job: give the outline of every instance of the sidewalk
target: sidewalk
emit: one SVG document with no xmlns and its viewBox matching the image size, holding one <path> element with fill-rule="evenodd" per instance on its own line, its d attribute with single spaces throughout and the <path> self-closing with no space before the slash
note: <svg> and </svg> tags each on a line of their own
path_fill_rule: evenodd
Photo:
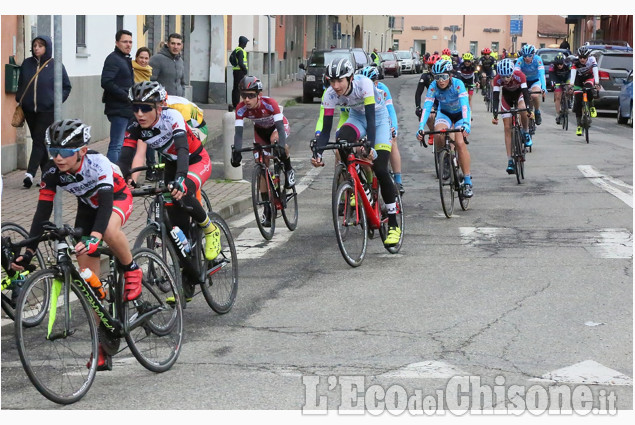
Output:
<svg viewBox="0 0 635 425">
<path fill-rule="evenodd" d="M 205 146 L 212 158 L 212 177 L 205 183 L 204 188 L 211 201 L 214 211 L 226 219 L 231 216 L 251 209 L 251 187 L 250 182 L 245 180 L 234 182 L 224 180 L 223 173 L 222 119 L 227 110 L 227 105 L 200 105 L 203 110 L 208 129 L 208 140 Z M 3 187 L 0 213 L 2 222 L 12 221 L 29 229 L 38 199 L 38 187 L 34 185 L 30 190 L 22 187 L 25 170 L 16 170 L 2 176 L 3 182 Z M 138 233 L 146 225 L 146 213 L 142 199 L 136 198 L 134 204 L 133 212 L 124 228 L 130 242 L 134 241 Z M 300 101 L 302 94 L 302 81 L 294 81 L 287 85 L 270 89 L 271 96 L 283 106 L 290 100 Z M 64 191 L 63 200 L 63 223 L 74 224 L 77 202 L 72 196 Z M 90 142 L 89 147 L 106 155 L 108 145 L 108 139 Z M 35 181 L 39 183 L 40 177 L 39 170 Z M 265 87 L 264 93 L 268 92 Z"/>
</svg>

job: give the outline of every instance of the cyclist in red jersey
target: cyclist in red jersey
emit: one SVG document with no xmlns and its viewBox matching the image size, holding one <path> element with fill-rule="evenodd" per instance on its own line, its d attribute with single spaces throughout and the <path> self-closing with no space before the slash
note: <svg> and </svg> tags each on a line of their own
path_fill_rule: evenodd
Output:
<svg viewBox="0 0 635 425">
<path fill-rule="evenodd" d="M 145 157 L 146 144 L 157 151 L 160 159 L 165 160 L 165 182 L 173 187 L 171 194 L 176 201 L 180 200 L 186 208 L 182 208 L 178 202 L 174 203 L 175 208 L 183 209 L 182 214 L 174 214 L 173 223 L 183 229 L 188 229 L 187 216 L 191 216 L 203 230 L 205 237 L 205 257 L 209 260 L 214 260 L 220 251 L 220 231 L 211 221 L 201 204 L 196 198 L 196 193 L 211 175 L 211 162 L 209 156 L 200 141 L 186 124 L 182 115 L 176 110 L 164 107 L 167 94 L 163 86 L 155 81 L 143 81 L 134 85 L 128 92 L 135 118 L 127 127 L 118 164 L 126 177 L 129 175 L 130 168 L 142 165 Z M 143 141 L 143 148 L 137 153 L 138 141 Z M 134 186 L 134 181 L 131 177 L 127 182 Z"/>
</svg>

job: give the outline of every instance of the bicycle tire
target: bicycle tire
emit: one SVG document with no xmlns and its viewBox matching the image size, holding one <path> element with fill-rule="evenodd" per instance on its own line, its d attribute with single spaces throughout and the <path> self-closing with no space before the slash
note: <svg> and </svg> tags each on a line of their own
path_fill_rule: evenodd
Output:
<svg viewBox="0 0 635 425">
<path fill-rule="evenodd" d="M 454 177 L 452 169 L 451 158 L 447 149 L 442 149 L 439 154 L 439 186 L 442 208 L 444 213 L 447 218 L 451 218 L 453 213 L 454 205 L 454 197 L 455 193 L 454 186 Z M 446 167 L 449 167 L 448 171 L 448 179 L 443 179 Z"/>
<path fill-rule="evenodd" d="M 521 161 L 521 143 L 523 143 L 523 137 L 519 128 L 515 126 L 512 136 L 512 157 L 514 161 L 515 169 L 515 173 L 518 184 L 521 184 L 521 177 L 520 173 Z"/>
<path fill-rule="evenodd" d="M 273 192 L 267 180 L 269 179 L 267 174 L 263 165 L 258 164 L 253 168 L 252 179 L 252 203 L 257 225 L 262 236 L 267 240 L 271 240 L 275 231 L 275 220 L 277 213 L 276 209 L 272 202 L 273 196 Z M 261 220 L 264 214 L 264 209 L 265 205 L 269 205 L 271 213 L 270 227 L 265 227 Z M 260 190 L 260 184 L 261 180 L 265 180 L 266 190 L 268 200 L 266 201 L 262 199 L 262 194 Z"/>
<path fill-rule="evenodd" d="M 10 222 L 4 222 L 0 225 L 2 237 L 9 236 L 13 242 L 19 242 L 9 233 L 12 232 L 18 235 L 21 240 L 28 238 L 29 234 L 23 227 L 16 223 Z M 11 302 L 13 289 L 5 289 L 2 293 L 2 302 L 1 300 L 2 309 L 11 320 L 14 320 L 15 316 L 15 309 Z M 37 261 L 37 269 L 41 270 L 46 268 L 46 263 L 40 249 L 38 247 L 33 259 Z M 35 327 L 43 317 L 47 306 L 42 304 L 42 313 L 34 316 L 27 321 L 27 325 L 32 322 Z M 1 267 L 1 279 L 4 280 L 7 276 L 5 269 Z M 44 294 L 48 303 L 49 293 Z M 22 284 L 23 285 L 26 283 L 26 279 Z"/>
<path fill-rule="evenodd" d="M 200 191 L 201 193 L 201 203 L 206 213 L 209 213 L 213 212 L 211 202 L 204 189 L 201 187 Z"/>
<path fill-rule="evenodd" d="M 469 203 L 471 198 L 465 197 L 464 194 L 464 189 L 463 185 L 460 184 L 461 180 L 463 180 L 463 174 L 457 170 L 457 173 L 455 174 L 457 183 L 456 187 L 458 187 L 456 191 L 458 196 L 459 204 L 460 205 L 462 210 L 465 211 L 469 208 Z"/>
<path fill-rule="evenodd" d="M 205 262 L 205 268 L 206 272 L 205 281 L 201 286 L 204 297 L 211 309 L 218 314 L 224 314 L 230 311 L 235 301 L 238 288 L 238 260 L 233 238 L 228 226 L 221 216 L 215 213 L 211 213 L 210 218 L 215 225 L 221 230 L 221 251 L 215 259 L 211 261 L 205 260 L 204 253 L 202 257 Z M 210 276 L 210 270 L 214 271 Z"/>
<path fill-rule="evenodd" d="M 401 231 L 399 242 L 393 246 L 384 246 L 386 250 L 393 254 L 398 253 L 402 245 L 405 232 L 405 225 L 403 209 L 402 199 L 399 193 L 398 186 L 395 184 L 396 197 L 397 219 L 398 226 Z M 382 222 L 379 230 L 382 242 L 386 239 L 388 231 L 387 213 L 385 218 L 382 213 Z"/>
<path fill-rule="evenodd" d="M 78 401 L 86 394 L 95 378 L 97 363 L 90 360 L 98 357 L 98 335 L 93 312 L 84 296 L 74 281 L 70 281 L 70 288 L 65 288 L 64 277 L 55 268 L 35 271 L 30 277 L 26 288 L 20 296 L 16 310 L 15 333 L 19 356 L 26 373 L 32 383 L 40 393 L 50 400 L 59 404 L 70 404 Z M 52 298 L 56 301 L 47 303 L 45 318 L 36 325 L 29 327 L 23 326 L 25 316 L 29 310 L 26 303 L 30 292 L 39 285 L 56 286 L 51 291 Z M 64 300 L 64 289 L 69 289 L 74 296 L 67 304 L 73 309 L 67 309 Z M 69 333 L 65 332 L 65 318 L 70 322 Z M 46 336 L 57 336 L 50 339 Z M 47 330 L 51 325 L 51 333 Z"/>
<path fill-rule="evenodd" d="M 436 151 L 435 143 L 433 143 L 432 148 L 433 146 L 432 154 L 433 152 L 435 167 L 435 173 L 436 179 L 439 179 L 440 177 L 439 171 L 440 173 L 439 167 L 438 154 Z M 424 142 L 425 143 L 426 143 L 425 139 Z"/>
<path fill-rule="evenodd" d="M 361 201 L 354 196 L 355 192 L 352 182 L 346 181 L 340 184 L 332 201 L 332 207 L 333 221 L 337 242 L 341 253 L 347 263 L 353 267 L 358 267 L 362 263 L 366 253 L 368 238 L 366 213 Z M 354 205 L 350 205 L 352 200 L 354 200 Z M 340 202 L 342 211 L 340 216 Z M 366 196 L 359 193 L 358 196 Z"/>
<path fill-rule="evenodd" d="M 162 233 L 156 224 L 150 224 L 140 231 L 134 243 L 133 248 L 147 248 L 155 252 L 166 262 L 173 272 L 173 277 L 181 291 L 181 296 L 183 296 L 182 289 L 183 279 L 181 271 L 179 256 L 170 240 L 163 240 Z M 168 292 L 170 288 L 162 282 L 157 285 L 164 292 Z"/>
<path fill-rule="evenodd" d="M 134 328 L 129 328 L 125 338 L 130 349 L 135 358 L 148 370 L 159 373 L 169 370 L 176 361 L 182 348 L 183 332 L 183 314 L 179 291 L 170 269 L 157 253 L 147 248 L 134 248 L 132 252 L 133 259 L 143 272 L 143 289 L 141 294 L 135 301 L 127 302 L 124 311 L 124 320 L 129 326 L 140 315 L 153 311 L 156 312 L 147 317 Z M 157 280 L 165 280 L 169 282 L 170 291 L 166 292 L 155 290 Z M 173 297 L 175 301 L 170 303 L 166 301 L 168 297 Z M 123 279 L 123 272 L 118 278 Z"/>
<path fill-rule="evenodd" d="M 337 190 L 341 184 L 345 181 L 350 181 L 350 177 L 348 173 L 346 165 L 341 162 L 336 165 L 332 185 L 332 199 L 334 199 L 336 195 Z"/>
<path fill-rule="evenodd" d="M 298 212 L 297 193 L 295 185 L 290 188 L 284 188 L 281 193 L 282 197 L 286 200 L 285 205 L 281 210 L 282 216 L 287 227 L 290 231 L 294 231 L 296 229 L 298 221 Z"/>
</svg>

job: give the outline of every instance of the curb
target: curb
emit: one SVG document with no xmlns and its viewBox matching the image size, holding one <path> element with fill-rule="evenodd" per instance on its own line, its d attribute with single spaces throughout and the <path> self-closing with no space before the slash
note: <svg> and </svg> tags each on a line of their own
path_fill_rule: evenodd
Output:
<svg viewBox="0 0 635 425">
<path fill-rule="evenodd" d="M 215 212 L 219 214 L 222 218 L 226 220 L 233 216 L 244 212 L 252 209 L 252 205 L 251 194 L 238 199 L 232 203 L 223 207 Z"/>
</svg>

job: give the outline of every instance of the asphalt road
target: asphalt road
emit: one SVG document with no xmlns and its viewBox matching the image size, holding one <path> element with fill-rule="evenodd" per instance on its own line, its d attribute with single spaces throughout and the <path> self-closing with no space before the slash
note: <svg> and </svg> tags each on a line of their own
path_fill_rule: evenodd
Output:
<svg viewBox="0 0 635 425">
<path fill-rule="evenodd" d="M 327 153 L 327 167 L 311 168 L 309 145 L 320 104 L 287 106 L 284 111 L 291 124 L 292 157 L 299 181 L 299 225 L 290 233 L 280 219 L 272 242 L 260 237 L 251 212 L 228 220 L 240 251 L 240 288 L 235 306 L 228 315 L 216 316 L 199 295 L 185 309 L 185 339 L 180 359 L 170 371 L 158 375 L 143 369 L 126 349 L 115 357 L 112 372 L 100 372 L 86 397 L 72 406 L 60 407 L 42 397 L 29 382 L 18 360 L 11 326 L 2 327 L 2 409 L 69 410 L 102 409 L 291 409 L 293 418 L 312 411 L 354 410 L 354 406 L 401 409 L 405 395 L 435 396 L 439 405 L 457 413 L 457 395 L 477 393 L 467 401 L 470 408 L 501 406 L 534 406 L 518 402 L 531 394 L 552 407 L 547 393 L 555 388 L 573 393 L 574 402 L 589 395 L 593 408 L 605 408 L 614 394 L 616 410 L 632 409 L 633 343 L 632 191 L 633 179 L 633 128 L 616 125 L 614 114 L 602 114 L 593 122 L 590 145 L 575 135 L 573 124 L 567 133 L 555 125 L 552 93 L 543 108 L 543 123 L 536 132 L 533 151 L 528 156 L 523 185 L 507 174 L 502 123 L 494 127 L 480 95 L 473 95 L 474 122 L 470 142 L 474 195 L 468 211 L 457 210 L 451 220 L 443 216 L 431 150 L 420 147 L 414 136 L 417 129 L 413 98 L 418 75 L 384 79 L 391 90 L 399 118 L 399 144 L 403 162 L 405 237 L 402 251 L 391 256 L 377 239 L 370 240 L 363 266 L 353 269 L 344 262 L 336 244 L 330 209 L 333 158 Z M 504 397 L 479 400 L 479 384 L 488 385 Z M 452 376 L 472 376 L 472 386 L 457 387 Z M 350 382 L 360 384 L 354 392 Z"/>
</svg>

